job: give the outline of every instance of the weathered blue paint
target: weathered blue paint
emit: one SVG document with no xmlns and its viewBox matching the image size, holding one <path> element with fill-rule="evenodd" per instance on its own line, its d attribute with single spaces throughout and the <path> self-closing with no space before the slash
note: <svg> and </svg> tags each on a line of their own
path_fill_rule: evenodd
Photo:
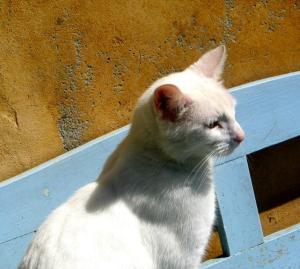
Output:
<svg viewBox="0 0 300 269">
<path fill-rule="evenodd" d="M 232 154 L 222 161 L 225 162 L 267 147 L 287 140 L 300 135 L 300 124 L 298 124 L 300 112 L 300 72 L 297 72 L 249 83 L 232 89 L 232 93 L 238 101 L 236 112 L 237 117 L 246 134 L 246 139 L 241 146 Z"/>
<path fill-rule="evenodd" d="M 0 214 L 0 243 L 30 232 L 34 231 L 50 212 L 60 204 L 76 190 L 83 185 L 96 179 L 107 156 L 114 150 L 116 146 L 127 134 L 128 126 L 111 134 L 100 138 L 39 166 L 10 180 L 0 184 L 0 203 L 1 207 Z"/>
<path fill-rule="evenodd" d="M 1 243 L 0 246 L 0 268 L 3 269 L 16 269 L 20 261 L 20 256 L 21 258 L 24 254 L 32 238 L 34 233 L 33 232 L 28 234 L 27 234 L 10 240 L 6 242 Z"/>
<path fill-rule="evenodd" d="M 232 255 L 233 256 L 210 260 L 204 263 L 201 269 L 300 269 L 300 259 L 299 255 L 300 247 L 300 224 L 299 224 L 265 237 L 264 243 L 234 254 Z"/>
<path fill-rule="evenodd" d="M 298 253 L 300 248 L 300 225 L 291 228 L 264 238 L 262 235 L 249 174 L 245 160 L 245 155 L 261 149 L 300 135 L 300 71 L 286 75 L 271 78 L 240 86 L 231 91 L 238 101 L 237 116 L 247 135 L 244 143 L 235 153 L 217 163 L 216 172 L 217 195 L 220 206 L 220 213 L 223 224 L 220 228 L 225 252 L 230 257 L 217 259 L 207 263 L 203 268 L 216 269 L 249 269 L 277 269 L 300 268 L 300 257 Z M 0 184 L 0 268 L 15 269 L 27 246 L 34 231 L 50 212 L 81 186 L 97 178 L 104 162 L 117 145 L 127 134 L 129 127 L 127 126 L 117 131 L 97 139 L 31 170 Z"/>
<path fill-rule="evenodd" d="M 240 157 L 225 164 L 217 166 L 215 171 L 216 191 L 219 207 L 221 225 L 219 225 L 219 233 L 222 238 L 223 252 L 229 255 L 239 252 L 257 245 L 263 243 L 263 235 L 260 222 L 254 194 L 251 180 L 248 168 L 246 157 Z"/>
</svg>

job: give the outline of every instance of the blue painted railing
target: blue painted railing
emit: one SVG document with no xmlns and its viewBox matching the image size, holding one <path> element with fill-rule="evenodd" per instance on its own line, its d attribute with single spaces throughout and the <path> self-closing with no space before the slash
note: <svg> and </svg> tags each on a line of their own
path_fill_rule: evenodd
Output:
<svg viewBox="0 0 300 269">
<path fill-rule="evenodd" d="M 240 148 L 231 155 L 223 159 L 216 164 L 215 178 L 220 217 L 219 231 L 225 256 L 205 262 L 204 268 L 209 269 L 300 269 L 300 224 L 265 237 L 263 236 L 250 176 L 246 159 L 247 154 L 282 142 L 300 135 L 300 71 L 290 74 L 274 77 L 243 85 L 232 89 L 232 93 L 238 101 L 237 112 L 237 117 L 246 132 L 246 139 Z M 50 212 L 64 201 L 77 189 L 83 185 L 96 179 L 107 157 L 115 148 L 118 143 L 126 136 L 129 127 L 127 126 L 116 131 L 101 137 L 35 168 L 0 184 L 0 269 L 15 269 L 25 251 L 34 232 Z"/>
</svg>

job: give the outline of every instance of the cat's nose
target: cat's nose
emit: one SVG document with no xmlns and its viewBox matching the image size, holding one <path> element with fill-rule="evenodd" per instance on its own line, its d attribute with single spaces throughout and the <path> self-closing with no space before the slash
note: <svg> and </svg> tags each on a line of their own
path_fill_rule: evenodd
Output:
<svg viewBox="0 0 300 269">
<path fill-rule="evenodd" d="M 244 140 L 245 136 L 244 132 L 241 133 L 238 134 L 237 133 L 233 139 L 235 142 L 240 143 Z"/>
<path fill-rule="evenodd" d="M 233 135 L 233 140 L 237 143 L 241 143 L 245 138 L 245 134 L 243 130 L 238 123 L 236 123 L 234 137 Z"/>
</svg>

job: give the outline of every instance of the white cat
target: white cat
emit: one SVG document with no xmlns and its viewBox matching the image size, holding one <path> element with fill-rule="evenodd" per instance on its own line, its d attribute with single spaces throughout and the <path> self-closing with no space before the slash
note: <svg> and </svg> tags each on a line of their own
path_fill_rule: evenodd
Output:
<svg viewBox="0 0 300 269">
<path fill-rule="evenodd" d="M 143 95 L 138 102 L 129 134 L 107 161 L 98 181 L 87 185 L 80 189 L 65 203 L 55 210 L 40 227 L 19 267 L 21 269 L 193 269 L 198 269 L 214 223 L 215 208 L 214 185 L 212 179 L 212 157 L 230 153 L 244 139 L 244 133 L 235 119 L 234 100 L 218 80 L 222 72 L 226 55 L 224 45 L 208 52 L 195 63 L 182 72 L 174 73 L 156 81 Z"/>
</svg>

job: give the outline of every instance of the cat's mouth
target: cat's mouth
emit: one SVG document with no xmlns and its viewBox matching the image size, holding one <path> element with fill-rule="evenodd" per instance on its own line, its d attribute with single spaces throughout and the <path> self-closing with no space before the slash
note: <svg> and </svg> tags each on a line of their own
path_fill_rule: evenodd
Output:
<svg viewBox="0 0 300 269">
<path fill-rule="evenodd" d="M 218 148 L 214 151 L 216 151 L 215 155 L 220 157 L 229 155 L 237 148 L 239 144 L 235 143 L 231 143 L 227 144 L 223 144 L 216 147 Z"/>
</svg>

